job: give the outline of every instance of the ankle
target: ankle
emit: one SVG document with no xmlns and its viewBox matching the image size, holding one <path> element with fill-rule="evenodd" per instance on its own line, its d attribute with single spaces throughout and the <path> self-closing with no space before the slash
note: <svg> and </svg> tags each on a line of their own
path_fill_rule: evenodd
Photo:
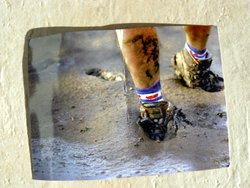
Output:
<svg viewBox="0 0 250 188">
<path fill-rule="evenodd" d="M 207 49 L 207 48 L 202 49 L 204 50 L 199 50 L 195 48 L 186 42 L 185 45 L 185 47 L 189 54 L 197 60 L 203 60 L 208 59 L 212 57 L 212 55 Z"/>
<path fill-rule="evenodd" d="M 154 85 L 148 88 L 141 89 L 137 88 L 136 87 L 136 92 L 139 99 L 141 103 L 149 103 L 163 101 L 162 89 L 161 88 L 160 80 L 158 80 Z"/>
</svg>

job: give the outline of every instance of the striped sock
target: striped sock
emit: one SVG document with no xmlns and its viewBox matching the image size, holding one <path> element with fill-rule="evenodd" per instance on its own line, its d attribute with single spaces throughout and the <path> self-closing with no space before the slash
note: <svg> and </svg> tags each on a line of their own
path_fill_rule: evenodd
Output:
<svg viewBox="0 0 250 188">
<path fill-rule="evenodd" d="M 136 88 L 136 91 L 138 96 L 141 103 L 148 103 L 160 101 L 163 101 L 162 91 L 160 81 L 159 79 L 154 85 L 148 88 L 142 89 L 141 89 Z"/>
<path fill-rule="evenodd" d="M 195 59 L 200 60 L 204 60 L 210 58 L 212 55 L 211 54 L 206 48 L 202 50 L 198 50 L 194 48 L 186 42 L 185 45 L 185 47 L 191 56 L 192 55 Z"/>
</svg>

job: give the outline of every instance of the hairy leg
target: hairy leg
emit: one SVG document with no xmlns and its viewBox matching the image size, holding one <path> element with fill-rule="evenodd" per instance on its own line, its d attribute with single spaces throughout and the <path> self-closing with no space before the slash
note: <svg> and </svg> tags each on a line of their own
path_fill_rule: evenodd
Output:
<svg viewBox="0 0 250 188">
<path fill-rule="evenodd" d="M 141 28 L 125 29 L 118 32 L 122 32 L 122 38 L 119 38 L 119 34 L 118 36 L 119 44 L 121 48 L 122 53 L 129 71 L 136 87 L 141 89 L 145 88 L 149 88 L 151 86 L 159 80 L 159 74 L 160 76 L 159 67 L 159 48 L 157 35 L 155 29 L 151 27 Z"/>
</svg>

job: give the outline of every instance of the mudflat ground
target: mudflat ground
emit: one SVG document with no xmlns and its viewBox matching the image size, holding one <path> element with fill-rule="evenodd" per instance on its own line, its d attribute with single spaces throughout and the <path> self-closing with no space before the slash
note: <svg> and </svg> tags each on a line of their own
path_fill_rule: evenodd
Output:
<svg viewBox="0 0 250 188">
<path fill-rule="evenodd" d="M 134 87 L 130 77 L 125 68 L 116 39 L 115 31 L 92 31 L 67 33 L 37 38 L 33 38 L 30 42 L 30 61 L 32 66 L 29 71 L 30 85 L 30 105 L 33 176 L 36 179 L 63 180 L 100 179 L 153 175 L 219 168 L 229 166 L 228 136 L 226 110 L 224 92 L 208 93 L 198 89 L 190 89 L 183 86 L 176 80 L 170 65 L 170 59 L 175 53 L 183 48 L 185 40 L 184 34 L 181 27 L 170 26 L 157 28 L 160 41 L 161 80 L 165 97 L 182 110 L 193 123 L 195 127 L 188 126 L 180 128 L 176 137 L 166 137 L 165 141 L 158 143 L 148 139 L 135 122 L 138 116 L 139 104 L 134 92 Z M 216 28 L 214 27 L 207 47 L 214 54 L 214 62 L 211 69 L 222 76 L 219 45 Z M 110 81 L 94 76 L 85 73 L 91 68 L 98 68 L 104 70 L 113 75 L 117 73 L 125 75 L 127 79 L 118 79 L 114 81 Z"/>
</svg>

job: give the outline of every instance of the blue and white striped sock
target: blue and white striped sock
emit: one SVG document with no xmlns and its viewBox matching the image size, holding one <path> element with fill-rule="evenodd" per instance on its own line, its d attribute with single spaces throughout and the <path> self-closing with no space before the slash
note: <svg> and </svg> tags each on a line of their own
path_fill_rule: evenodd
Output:
<svg viewBox="0 0 250 188">
<path fill-rule="evenodd" d="M 195 59 L 200 60 L 204 60 L 210 58 L 212 55 L 211 54 L 206 48 L 202 50 L 198 50 L 186 42 L 185 45 L 185 47 L 191 56 L 192 55 Z"/>
<path fill-rule="evenodd" d="M 163 101 L 162 91 L 160 81 L 159 79 L 154 85 L 148 88 L 142 89 L 136 88 L 136 92 L 141 103 L 150 103 L 154 102 Z"/>
</svg>

